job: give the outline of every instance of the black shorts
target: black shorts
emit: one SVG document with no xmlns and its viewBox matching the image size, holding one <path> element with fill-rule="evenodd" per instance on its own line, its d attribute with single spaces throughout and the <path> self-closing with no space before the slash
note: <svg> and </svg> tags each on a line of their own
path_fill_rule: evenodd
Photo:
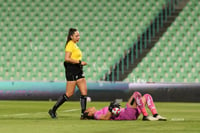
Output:
<svg viewBox="0 0 200 133">
<path fill-rule="evenodd" d="M 67 81 L 77 81 L 78 79 L 85 78 L 83 71 L 83 69 L 82 65 L 78 64 L 73 64 L 65 62 L 64 61 L 65 72 L 65 76 Z"/>
</svg>

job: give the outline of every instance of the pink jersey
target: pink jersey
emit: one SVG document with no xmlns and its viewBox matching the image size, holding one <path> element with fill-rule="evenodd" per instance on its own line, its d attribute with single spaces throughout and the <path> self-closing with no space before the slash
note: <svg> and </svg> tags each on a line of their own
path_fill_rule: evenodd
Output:
<svg viewBox="0 0 200 133">
<path fill-rule="evenodd" d="M 102 108 L 102 109 L 97 111 L 96 113 L 95 111 L 94 118 L 97 120 L 99 120 L 101 115 L 105 115 L 108 111 L 108 107 L 106 107 Z"/>
<path fill-rule="evenodd" d="M 141 112 L 139 108 L 132 108 L 127 105 L 127 107 L 125 108 L 121 108 L 121 111 L 119 115 L 117 116 L 113 116 L 109 119 L 112 120 L 136 120 L 140 114 Z M 106 107 L 102 108 L 103 109 L 97 111 L 96 113 L 95 111 L 94 118 L 97 120 L 99 120 L 101 116 L 101 115 L 105 115 L 108 111 L 108 107 Z"/>
</svg>

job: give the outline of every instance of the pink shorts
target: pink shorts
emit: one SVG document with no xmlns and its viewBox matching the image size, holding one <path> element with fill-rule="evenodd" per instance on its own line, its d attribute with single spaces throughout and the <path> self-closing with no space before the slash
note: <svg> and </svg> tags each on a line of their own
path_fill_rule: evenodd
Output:
<svg viewBox="0 0 200 133">
<path fill-rule="evenodd" d="M 121 112 L 120 112 L 119 116 L 111 118 L 113 120 L 137 120 L 137 119 L 139 116 L 141 112 L 139 108 L 131 108 L 127 103 L 126 108 L 122 108 Z"/>
</svg>

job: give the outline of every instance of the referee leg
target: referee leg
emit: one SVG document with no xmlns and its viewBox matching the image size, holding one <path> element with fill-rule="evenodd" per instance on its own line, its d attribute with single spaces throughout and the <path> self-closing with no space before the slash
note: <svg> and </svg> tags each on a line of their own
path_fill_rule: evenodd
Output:
<svg viewBox="0 0 200 133">
<path fill-rule="evenodd" d="M 77 80 L 77 85 L 81 93 L 80 101 L 81 107 L 81 116 L 82 118 L 86 109 L 87 101 L 87 87 L 85 78 L 82 78 Z"/>
</svg>

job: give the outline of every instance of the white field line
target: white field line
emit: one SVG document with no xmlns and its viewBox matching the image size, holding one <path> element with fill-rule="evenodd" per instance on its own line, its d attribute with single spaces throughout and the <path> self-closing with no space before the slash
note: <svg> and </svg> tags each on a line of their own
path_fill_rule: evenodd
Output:
<svg viewBox="0 0 200 133">
<path fill-rule="evenodd" d="M 26 113 L 12 114 L 6 114 L 0 115 L 0 118 L 5 117 L 20 117 L 27 116 L 40 115 L 46 115 L 44 114 L 48 115 L 48 111 L 46 112 L 38 112 L 30 113 Z M 72 112 L 80 110 L 81 109 L 72 109 L 68 110 L 60 111 L 61 112 Z"/>
<path fill-rule="evenodd" d="M 81 109 L 72 109 L 70 110 L 65 110 L 61 112 L 72 112 L 80 110 Z"/>
<path fill-rule="evenodd" d="M 171 121 L 185 121 L 185 119 L 183 118 L 171 118 Z"/>
</svg>

